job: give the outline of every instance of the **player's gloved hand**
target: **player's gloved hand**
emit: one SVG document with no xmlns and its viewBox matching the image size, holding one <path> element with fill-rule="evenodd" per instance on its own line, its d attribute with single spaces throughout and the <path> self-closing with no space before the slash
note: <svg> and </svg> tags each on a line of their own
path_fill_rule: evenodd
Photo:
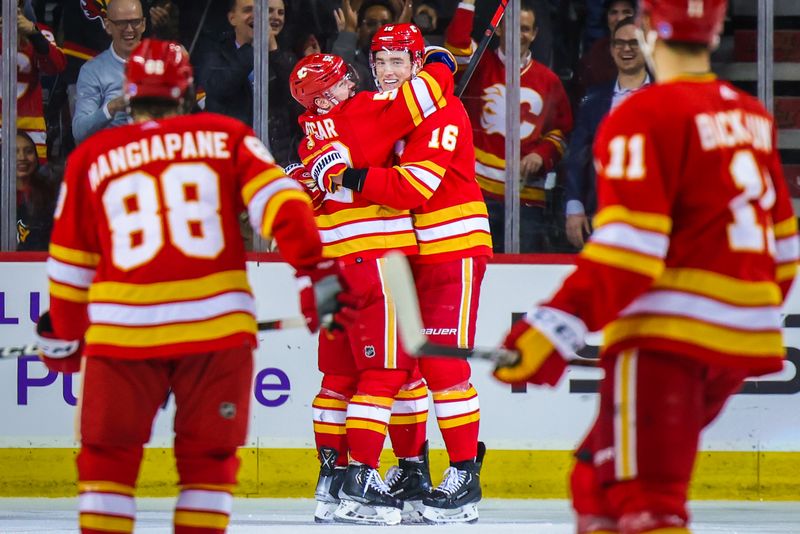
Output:
<svg viewBox="0 0 800 534">
<path fill-rule="evenodd" d="M 358 322 L 360 318 L 360 311 L 363 307 L 363 298 L 360 297 L 344 289 L 337 297 L 339 308 L 334 317 L 333 329 L 339 328 L 344 329 L 350 328 Z"/>
<path fill-rule="evenodd" d="M 315 332 L 321 327 L 328 329 L 334 328 L 334 317 L 341 307 L 337 298 L 343 289 L 343 281 L 339 264 L 336 260 L 323 260 L 311 269 L 299 269 L 295 274 L 300 296 L 300 303 L 301 311 L 305 318 L 310 332 Z"/>
<path fill-rule="evenodd" d="M 58 338 L 53 331 L 52 322 L 48 310 L 40 318 L 37 324 L 36 331 L 37 345 L 39 349 L 39 356 L 50 371 L 65 373 L 74 373 L 80 370 L 81 359 L 83 344 L 83 340 L 63 340 Z"/>
<path fill-rule="evenodd" d="M 334 144 L 331 143 L 326 145 L 315 154 L 312 160 L 307 166 L 312 176 L 322 191 L 334 193 L 339 186 L 333 179 L 340 176 L 349 166 L 347 161 Z"/>
<path fill-rule="evenodd" d="M 424 53 L 424 64 L 437 63 L 441 63 L 448 67 L 454 75 L 457 70 L 457 65 L 455 56 L 450 51 L 443 47 L 437 46 L 426 46 Z"/>
<path fill-rule="evenodd" d="M 317 183 L 302 163 L 292 163 L 285 167 L 285 173 L 300 184 L 311 199 L 313 209 L 317 209 L 323 202 L 325 194 L 319 187 Z"/>
<path fill-rule="evenodd" d="M 503 346 L 508 349 L 518 351 L 520 356 L 515 362 L 497 367 L 493 374 L 498 380 L 508 383 L 530 382 L 534 384 L 556 386 L 566 367 L 568 359 L 575 357 L 575 352 L 584 347 L 587 330 L 585 324 L 579 318 L 555 308 L 538 307 L 514 324 L 505 339 Z"/>
</svg>

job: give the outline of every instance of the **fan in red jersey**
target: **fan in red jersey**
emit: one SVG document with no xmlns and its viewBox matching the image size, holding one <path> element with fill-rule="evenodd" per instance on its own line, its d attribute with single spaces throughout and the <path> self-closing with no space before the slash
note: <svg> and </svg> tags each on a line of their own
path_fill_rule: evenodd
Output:
<svg viewBox="0 0 800 534">
<path fill-rule="evenodd" d="M 144 39 L 128 60 L 124 87 L 135 123 L 94 135 L 70 154 L 56 212 L 48 263 L 51 308 L 36 325 L 43 359 L 49 369 L 61 372 L 83 371 L 80 423 L 81 450 L 77 458 L 80 526 L 82 533 L 133 532 L 135 516 L 134 492 L 144 444 L 149 440 L 153 418 L 171 390 L 176 397 L 175 452 L 180 490 L 172 527 L 177 534 L 224 532 L 228 523 L 239 464 L 236 451 L 246 438 L 256 337 L 255 304 L 245 271 L 245 252 L 240 233 L 238 213 L 247 208 L 254 231 L 277 240 L 285 259 L 297 270 L 302 308 L 313 331 L 319 321 L 315 302 L 313 286 L 338 284 L 337 263 L 322 259 L 322 247 L 306 194 L 284 173 L 252 130 L 237 120 L 213 114 L 181 115 L 186 100 L 191 98 L 192 70 L 185 51 L 176 43 Z"/>
<path fill-rule="evenodd" d="M 521 353 L 517 363 L 494 371 L 501 381 L 556 385 L 564 371 L 566 359 L 583 346 L 585 332 L 603 330 L 601 365 L 606 375 L 600 387 L 600 413 L 578 449 L 570 483 L 579 534 L 606 532 L 633 534 L 652 532 L 688 532 L 687 492 L 702 430 L 714 420 L 745 378 L 781 370 L 784 356 L 780 309 L 795 276 L 799 249 L 796 224 L 778 154 L 774 120 L 756 100 L 710 73 L 710 51 L 717 41 L 726 9 L 726 0 L 643 0 L 641 4 L 641 38 L 658 82 L 636 93 L 611 112 L 600 126 L 594 145 L 599 202 L 594 232 L 577 260 L 577 268 L 552 298 L 512 326 L 504 345 Z"/>
<path fill-rule="evenodd" d="M 316 212 L 326 256 L 341 259 L 350 294 L 354 297 L 357 320 L 342 332 L 326 333 L 319 338 L 319 367 L 323 374 L 322 388 L 313 402 L 315 438 L 322 466 L 318 485 L 316 519 L 322 521 L 337 520 L 382 524 L 399 523 L 404 497 L 410 497 L 421 505 L 422 494 L 429 485 L 424 449 L 427 414 L 427 390 L 416 370 L 416 362 L 403 352 L 398 343 L 394 305 L 385 288 L 382 256 L 392 249 L 413 255 L 417 250 L 412 218 L 407 209 L 392 209 L 375 204 L 333 181 L 349 167 L 391 166 L 396 141 L 437 114 L 447 102 L 445 94 L 452 94 L 452 70 L 441 64 L 426 65 L 419 75 L 389 93 L 359 93 L 351 97 L 354 84 L 342 59 L 325 53 L 301 59 L 289 80 L 294 97 L 308 108 L 299 121 L 308 136 L 298 151 L 325 197 Z M 396 456 L 424 465 L 425 483 L 412 495 L 391 495 L 380 479 L 376 466 L 388 430 Z M 354 461 L 347 470 L 348 457 Z"/>
</svg>

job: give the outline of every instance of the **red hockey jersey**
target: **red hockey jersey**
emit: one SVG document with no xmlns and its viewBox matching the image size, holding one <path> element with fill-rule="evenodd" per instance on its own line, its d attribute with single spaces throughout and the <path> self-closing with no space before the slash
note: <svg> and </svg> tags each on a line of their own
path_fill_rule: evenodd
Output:
<svg viewBox="0 0 800 534">
<path fill-rule="evenodd" d="M 30 42 L 26 41 L 18 47 L 17 58 L 17 128 L 26 132 L 35 143 L 39 161 L 42 165 L 47 162 L 46 126 L 44 118 L 42 89 L 40 78 L 44 75 L 54 75 L 64 70 L 66 63 L 66 59 L 62 51 L 56 46 L 53 34 L 46 26 L 40 24 L 36 26 L 47 40 L 49 45 L 47 54 L 38 54 Z"/>
<path fill-rule="evenodd" d="M 783 353 L 780 308 L 795 274 L 799 249 L 797 227 L 777 151 L 774 122 L 757 100 L 707 74 L 651 86 L 633 95 L 606 117 L 593 146 L 598 180 L 599 208 L 592 236 L 577 260 L 577 269 L 548 304 L 578 316 L 594 331 L 604 327 L 604 352 L 640 347 L 698 359 L 717 365 L 742 368 L 755 375 L 780 370 Z"/>
<path fill-rule="evenodd" d="M 447 106 L 427 119 L 406 138 L 398 164 L 388 168 L 369 168 L 361 195 L 373 202 L 400 209 L 411 209 L 419 251 L 418 262 L 431 263 L 492 254 L 492 244 L 487 212 L 480 188 L 475 179 L 475 160 L 471 126 L 463 105 L 453 94 L 447 96 Z"/>
<path fill-rule="evenodd" d="M 312 266 L 321 259 L 321 245 L 306 194 L 276 165 L 267 149 L 247 126 L 231 118 L 205 113 L 119 127 L 96 134 L 71 153 L 56 211 L 47 269 L 50 282 L 51 313 L 55 334 L 64 339 L 86 339 L 85 354 L 127 358 L 172 356 L 257 343 L 254 303 L 245 270 L 245 251 L 237 215 L 247 206 L 252 226 L 266 237 L 275 236 L 286 259 L 294 266 Z"/>
<path fill-rule="evenodd" d="M 446 93 L 452 94 L 453 80 L 449 69 L 440 63 L 425 66 L 416 78 L 407 82 L 394 91 L 381 93 L 361 92 L 323 115 L 302 114 L 299 121 L 307 136 L 298 149 L 303 163 L 309 165 L 319 151 L 334 142 L 339 151 L 346 155 L 350 168 L 389 167 L 393 162 L 395 142 L 447 104 Z M 340 187 L 335 193 L 327 193 L 321 205 L 315 213 L 326 257 L 339 258 L 346 262 L 383 256 L 388 250 L 399 250 L 406 254 L 415 254 L 418 250 L 411 217 L 408 209 L 395 209 L 373 203 L 361 195 Z"/>
<path fill-rule="evenodd" d="M 527 204 L 544 204 L 545 196 L 542 177 L 559 163 L 566 146 L 566 136 L 572 130 L 573 121 L 569 101 L 561 82 L 551 70 L 532 59 L 520 71 L 520 121 L 521 157 L 535 152 L 543 158 L 543 166 L 536 177 L 527 177 L 520 190 L 520 199 Z M 484 53 L 462 96 L 474 129 L 477 180 L 486 195 L 503 199 L 506 179 L 505 164 L 505 107 L 506 95 L 504 55 L 498 49 Z M 473 27 L 474 7 L 460 4 L 446 33 L 446 46 L 456 57 L 460 68 L 465 68 L 477 47 L 470 37 Z"/>
</svg>

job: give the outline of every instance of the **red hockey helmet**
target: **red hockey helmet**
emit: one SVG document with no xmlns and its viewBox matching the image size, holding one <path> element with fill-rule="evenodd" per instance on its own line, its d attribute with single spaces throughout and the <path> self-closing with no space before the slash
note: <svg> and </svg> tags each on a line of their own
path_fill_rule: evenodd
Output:
<svg viewBox="0 0 800 534">
<path fill-rule="evenodd" d="M 718 37 L 722 30 L 727 7 L 727 0 L 641 0 L 641 15 L 649 17 L 650 30 L 655 31 L 660 40 L 702 44 L 714 47 L 718 41 Z"/>
<path fill-rule="evenodd" d="M 126 64 L 126 71 L 125 94 L 132 100 L 138 98 L 160 98 L 179 102 L 193 82 L 193 70 L 187 55 L 178 43 L 153 39 L 144 39 L 132 52 Z"/>
<path fill-rule="evenodd" d="M 410 55 L 411 63 L 419 69 L 422 65 L 424 54 L 425 45 L 421 31 L 416 25 L 409 23 L 400 23 L 396 24 L 387 24 L 378 29 L 372 39 L 371 46 L 370 62 L 374 64 L 374 57 L 377 52 L 382 51 L 407 51 Z"/>
<path fill-rule="evenodd" d="M 295 66 L 289 78 L 290 91 L 294 99 L 306 108 L 313 111 L 317 109 L 315 102 L 316 98 L 321 97 L 333 100 L 329 90 L 344 79 L 349 79 L 355 83 L 357 82 L 353 71 L 341 57 L 331 54 L 312 54 L 301 59 Z"/>
</svg>

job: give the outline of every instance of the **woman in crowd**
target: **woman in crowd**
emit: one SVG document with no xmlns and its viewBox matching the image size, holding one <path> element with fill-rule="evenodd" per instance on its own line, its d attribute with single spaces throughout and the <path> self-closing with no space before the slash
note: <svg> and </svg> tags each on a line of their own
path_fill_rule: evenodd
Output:
<svg viewBox="0 0 800 534">
<path fill-rule="evenodd" d="M 34 141 L 26 132 L 19 130 L 16 137 L 16 148 L 17 228 L 17 250 L 26 251 L 47 250 L 53 221 L 53 216 L 57 195 L 57 183 L 39 162 Z"/>
</svg>

